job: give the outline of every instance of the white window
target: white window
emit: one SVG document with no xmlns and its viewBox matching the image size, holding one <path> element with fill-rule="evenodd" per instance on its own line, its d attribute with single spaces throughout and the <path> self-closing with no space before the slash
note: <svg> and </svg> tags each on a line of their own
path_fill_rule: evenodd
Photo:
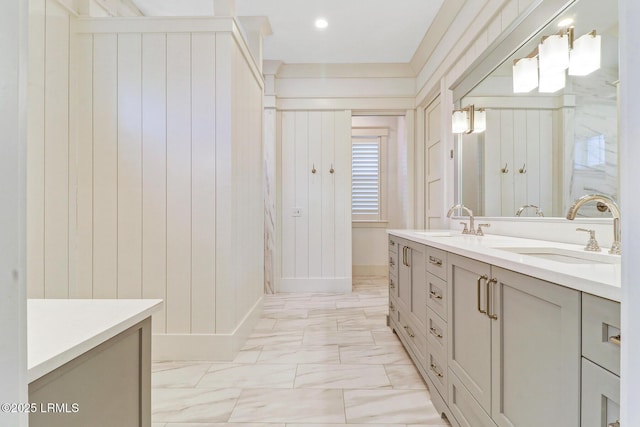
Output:
<svg viewBox="0 0 640 427">
<path fill-rule="evenodd" d="M 386 199 L 385 195 L 386 185 L 385 166 L 386 154 L 387 129 L 368 129 L 364 131 L 354 129 L 352 141 L 352 220 L 357 221 L 386 221 Z"/>
</svg>

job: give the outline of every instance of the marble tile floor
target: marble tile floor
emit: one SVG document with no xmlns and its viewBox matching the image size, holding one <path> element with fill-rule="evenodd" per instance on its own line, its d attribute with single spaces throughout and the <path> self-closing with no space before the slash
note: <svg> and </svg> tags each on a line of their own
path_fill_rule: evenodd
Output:
<svg viewBox="0 0 640 427">
<path fill-rule="evenodd" d="M 164 362 L 154 364 L 152 378 L 152 427 L 428 427 L 445 427 L 449 425 L 435 410 L 430 401 L 429 391 L 398 339 L 386 325 L 388 291 L 386 278 L 367 277 L 355 280 L 352 294 L 281 294 L 265 296 L 263 315 L 243 349 L 232 362 Z"/>
</svg>

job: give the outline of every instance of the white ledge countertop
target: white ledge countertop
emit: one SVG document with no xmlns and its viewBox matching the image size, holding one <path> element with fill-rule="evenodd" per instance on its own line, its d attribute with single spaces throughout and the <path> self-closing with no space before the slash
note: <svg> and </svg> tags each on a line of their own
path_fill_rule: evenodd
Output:
<svg viewBox="0 0 640 427">
<path fill-rule="evenodd" d="M 115 336 L 150 316 L 162 306 L 162 300 L 154 299 L 120 300 L 88 299 L 28 299 L 27 305 L 28 383 L 32 382 L 53 371 L 68 362 Z"/>
<path fill-rule="evenodd" d="M 572 244 L 488 234 L 484 236 L 462 235 L 460 230 L 388 230 L 388 234 L 470 258 L 496 266 L 601 297 L 620 302 L 621 298 L 621 271 L 620 256 L 607 254 L 608 249 L 604 247 L 598 255 L 612 261 L 614 263 L 585 263 L 571 264 L 508 251 L 499 248 L 554 248 L 571 251 L 583 251 L 584 246 Z"/>
</svg>

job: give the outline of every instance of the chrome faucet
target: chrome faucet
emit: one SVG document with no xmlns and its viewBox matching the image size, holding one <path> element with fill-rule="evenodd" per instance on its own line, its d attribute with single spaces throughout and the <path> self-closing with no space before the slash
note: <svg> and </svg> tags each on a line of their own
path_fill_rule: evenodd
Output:
<svg viewBox="0 0 640 427">
<path fill-rule="evenodd" d="M 521 216 L 521 215 L 525 209 L 530 208 L 535 208 L 535 212 L 536 216 L 543 217 L 545 216 L 538 206 L 531 204 L 527 204 L 529 205 L 524 205 L 519 208 L 516 213 L 516 216 Z"/>
<path fill-rule="evenodd" d="M 613 226 L 614 240 L 609 251 L 610 254 L 614 254 L 621 255 L 621 229 L 620 222 L 621 216 L 619 208 L 615 201 L 607 196 L 596 194 L 592 194 L 583 196 L 577 199 L 568 210 L 566 218 L 569 220 L 574 220 L 579 209 L 586 203 L 594 201 L 600 202 L 606 205 L 612 213 L 613 219 Z"/>
<path fill-rule="evenodd" d="M 469 216 L 469 229 L 467 229 L 465 223 L 460 223 L 465 225 L 465 227 L 461 234 L 471 234 L 476 235 L 473 212 L 468 208 L 462 204 L 457 204 L 450 208 L 447 214 L 447 217 L 450 218 L 456 209 L 462 209 L 466 211 Z"/>
</svg>

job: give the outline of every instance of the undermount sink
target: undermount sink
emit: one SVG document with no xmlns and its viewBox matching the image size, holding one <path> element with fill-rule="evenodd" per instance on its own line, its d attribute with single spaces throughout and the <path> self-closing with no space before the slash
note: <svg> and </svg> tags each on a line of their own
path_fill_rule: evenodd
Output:
<svg viewBox="0 0 640 427">
<path fill-rule="evenodd" d="M 492 248 L 523 255 L 531 256 L 547 260 L 568 264 L 620 264 L 620 256 L 605 254 L 607 253 L 584 252 L 568 249 L 549 247 L 496 247 Z"/>
</svg>

